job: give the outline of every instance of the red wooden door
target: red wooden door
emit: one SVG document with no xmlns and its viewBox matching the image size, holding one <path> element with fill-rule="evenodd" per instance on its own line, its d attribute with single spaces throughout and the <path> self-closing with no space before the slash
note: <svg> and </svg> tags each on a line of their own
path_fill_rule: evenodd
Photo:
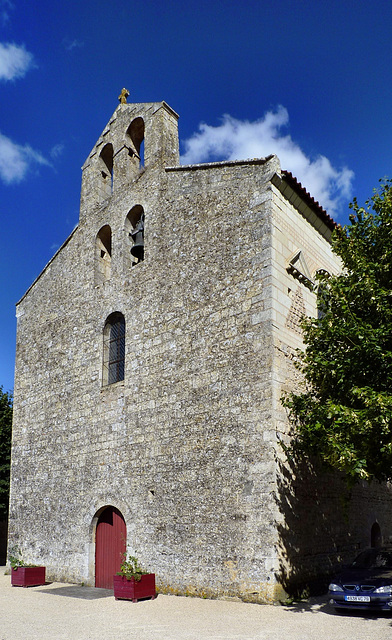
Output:
<svg viewBox="0 0 392 640">
<path fill-rule="evenodd" d="M 95 574 L 95 587 L 113 589 L 113 576 L 119 571 L 123 556 L 126 550 L 126 525 L 123 517 L 119 511 L 113 507 L 107 507 L 99 517 L 96 532 Z"/>
</svg>

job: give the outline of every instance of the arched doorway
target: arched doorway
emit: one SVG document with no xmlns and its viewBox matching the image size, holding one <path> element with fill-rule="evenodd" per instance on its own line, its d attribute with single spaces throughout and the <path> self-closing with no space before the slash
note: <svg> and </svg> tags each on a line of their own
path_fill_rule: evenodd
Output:
<svg viewBox="0 0 392 640">
<path fill-rule="evenodd" d="M 98 519 L 96 531 L 95 560 L 95 587 L 113 589 L 113 576 L 119 571 L 123 556 L 126 550 L 126 525 L 123 517 L 119 510 L 111 506 L 107 506 L 101 513 Z"/>
<path fill-rule="evenodd" d="M 371 529 L 371 547 L 375 548 L 376 547 L 380 547 L 382 544 L 382 540 L 381 529 L 378 523 L 374 522 Z"/>
</svg>

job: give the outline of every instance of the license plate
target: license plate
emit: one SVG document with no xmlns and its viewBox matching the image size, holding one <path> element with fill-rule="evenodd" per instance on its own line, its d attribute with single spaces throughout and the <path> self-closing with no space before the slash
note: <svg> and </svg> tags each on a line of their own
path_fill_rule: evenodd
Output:
<svg viewBox="0 0 392 640">
<path fill-rule="evenodd" d="M 345 601 L 354 602 L 370 602 L 370 596 L 354 596 L 346 595 L 345 597 Z"/>
</svg>

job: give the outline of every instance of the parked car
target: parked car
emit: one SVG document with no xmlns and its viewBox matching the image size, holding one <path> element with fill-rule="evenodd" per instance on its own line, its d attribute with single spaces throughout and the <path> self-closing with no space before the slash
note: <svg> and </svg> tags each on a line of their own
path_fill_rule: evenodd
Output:
<svg viewBox="0 0 392 640">
<path fill-rule="evenodd" d="M 362 609 L 370 611 L 392 611 L 392 548 L 379 547 L 365 550 L 359 554 L 352 564 L 342 570 L 332 581 L 329 585 L 329 603 L 334 606 L 336 610 L 345 609 L 357 610 Z"/>
</svg>

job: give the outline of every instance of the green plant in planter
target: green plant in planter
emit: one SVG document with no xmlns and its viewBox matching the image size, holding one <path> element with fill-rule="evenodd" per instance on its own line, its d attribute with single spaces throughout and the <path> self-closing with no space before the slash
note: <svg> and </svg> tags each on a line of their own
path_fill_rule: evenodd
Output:
<svg viewBox="0 0 392 640">
<path fill-rule="evenodd" d="M 120 571 L 116 575 L 124 576 L 127 580 L 131 580 L 133 577 L 138 583 L 141 579 L 142 575 L 147 575 L 149 572 L 145 571 L 140 567 L 138 559 L 134 556 L 128 554 L 128 560 L 126 554 L 124 552 L 124 559 L 120 567 Z"/>
<path fill-rule="evenodd" d="M 16 547 L 14 547 L 9 550 L 8 557 L 10 564 L 12 569 L 17 569 L 21 567 L 31 567 L 35 565 L 33 565 L 26 563 L 21 559 L 20 554 L 20 550 Z"/>
<path fill-rule="evenodd" d="M 19 549 L 15 547 L 10 549 L 9 548 L 8 557 L 11 568 L 11 585 L 25 587 L 43 585 L 45 582 L 46 567 L 27 563 L 22 560 Z"/>
</svg>

